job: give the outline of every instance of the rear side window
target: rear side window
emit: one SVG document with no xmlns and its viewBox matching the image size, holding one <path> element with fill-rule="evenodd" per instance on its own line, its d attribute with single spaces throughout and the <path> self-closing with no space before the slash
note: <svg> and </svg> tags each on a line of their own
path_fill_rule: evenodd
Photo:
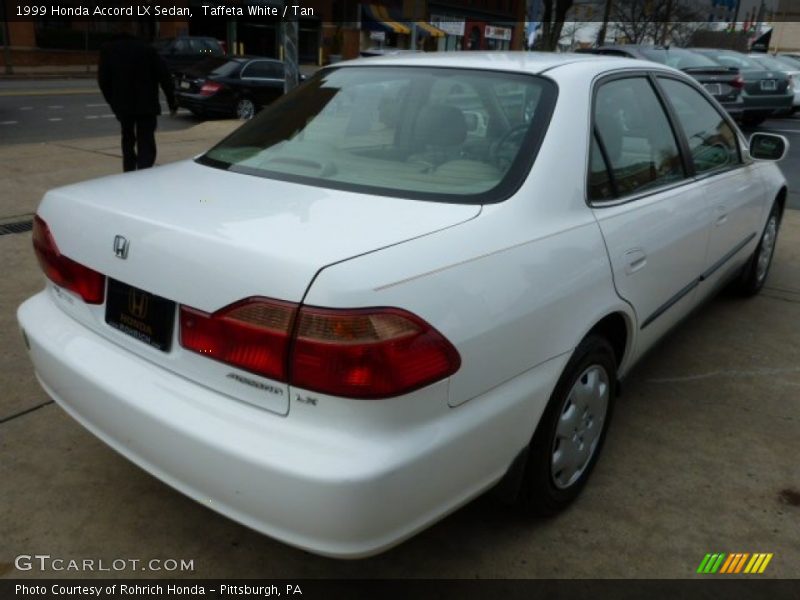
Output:
<svg viewBox="0 0 800 600">
<path fill-rule="evenodd" d="M 603 84 L 597 90 L 594 107 L 594 122 L 598 143 L 593 145 L 591 160 L 593 172 L 601 163 L 601 157 L 597 156 L 602 145 L 603 157 L 607 162 L 612 187 L 619 196 L 626 196 L 681 180 L 685 175 L 677 143 L 664 110 L 648 80 L 644 76 L 613 80 Z M 603 186 L 593 186 L 590 178 L 590 199 L 597 200 L 608 199 L 600 191 Z M 598 176 L 594 171 L 592 177 L 596 180 Z"/>
<path fill-rule="evenodd" d="M 741 162 L 735 132 L 722 116 L 701 93 L 684 83 L 670 78 L 659 78 L 659 82 L 675 112 L 687 139 L 696 172 L 702 173 L 735 165 Z"/>
<path fill-rule="evenodd" d="M 242 71 L 242 78 L 275 79 L 284 79 L 284 67 L 282 63 L 269 61 L 254 61 L 247 64 Z"/>
</svg>

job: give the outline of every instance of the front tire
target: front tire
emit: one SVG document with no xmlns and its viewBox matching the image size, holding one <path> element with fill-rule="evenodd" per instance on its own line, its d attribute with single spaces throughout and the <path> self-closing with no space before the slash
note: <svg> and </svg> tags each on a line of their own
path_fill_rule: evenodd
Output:
<svg viewBox="0 0 800 600">
<path fill-rule="evenodd" d="M 590 335 L 579 344 L 557 384 L 532 439 L 519 500 L 525 510 L 535 515 L 550 516 L 564 509 L 577 497 L 587 481 L 598 459 L 610 421 L 616 389 L 616 359 L 613 349 L 607 340 L 597 335 Z"/>
<path fill-rule="evenodd" d="M 746 264 L 739 279 L 734 284 L 734 290 L 743 296 L 753 296 L 760 292 L 764 285 L 771 265 L 774 254 L 780 222 L 780 215 L 777 203 L 772 208 L 757 248 Z"/>
</svg>

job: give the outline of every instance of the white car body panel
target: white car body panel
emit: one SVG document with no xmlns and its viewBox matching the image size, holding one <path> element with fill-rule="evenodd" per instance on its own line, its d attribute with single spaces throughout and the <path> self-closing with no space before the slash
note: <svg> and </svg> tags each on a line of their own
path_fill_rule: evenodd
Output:
<svg viewBox="0 0 800 600">
<path fill-rule="evenodd" d="M 77 184 L 48 193 L 39 209 L 63 254 L 111 277 L 209 313 L 244 298 L 259 296 L 329 308 L 397 307 L 423 318 L 454 345 L 462 367 L 450 377 L 398 397 L 381 400 L 355 400 L 322 394 L 246 374 L 272 391 L 240 385 L 226 376 L 237 369 L 182 349 L 176 331 L 169 354 L 149 347 L 105 325 L 103 305 L 87 306 L 77 296 L 50 283 L 17 312 L 41 385 L 68 413 L 114 449 L 170 485 L 212 509 L 289 544 L 324 555 L 353 558 L 384 551 L 457 508 L 500 481 L 528 443 L 577 344 L 609 314 L 624 321 L 626 336 L 618 375 L 625 376 L 644 351 L 748 257 L 757 242 L 754 238 L 714 274 L 642 330 L 643 321 L 723 254 L 733 239 L 763 230 L 771 205 L 786 183 L 775 164 L 750 162 L 727 175 L 694 180 L 633 202 L 592 209 L 585 198 L 592 86 L 599 75 L 621 69 L 679 72 L 659 65 L 605 56 L 497 53 L 424 54 L 354 61 L 341 68 L 368 64 L 434 66 L 539 73 L 556 81 L 560 92 L 550 126 L 528 177 L 508 200 L 483 206 L 437 203 L 352 193 L 228 172 L 188 162 Z M 626 255 L 638 247 L 647 255 L 643 268 L 626 274 Z M 124 235 L 132 243 L 127 261 L 113 256 L 114 235 Z M 723 178 L 725 188 L 708 188 Z"/>
</svg>

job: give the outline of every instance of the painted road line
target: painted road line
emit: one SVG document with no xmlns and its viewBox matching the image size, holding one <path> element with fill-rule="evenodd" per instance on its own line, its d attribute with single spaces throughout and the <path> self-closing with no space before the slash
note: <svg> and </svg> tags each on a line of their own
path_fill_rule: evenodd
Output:
<svg viewBox="0 0 800 600">
<path fill-rule="evenodd" d="M 2 121 L 1 123 L 0 121 L 0 125 L 13 125 L 18 124 L 18 121 Z"/>
<path fill-rule="evenodd" d="M 48 121 L 53 122 L 62 121 L 63 119 L 59 117 L 55 117 L 53 118 L 48 118 Z"/>
<path fill-rule="evenodd" d="M 97 115 L 89 115 L 85 116 L 85 119 L 97 119 L 100 117 Z"/>
<path fill-rule="evenodd" d="M 64 108 L 63 105 L 51 105 L 47 107 L 50 109 L 62 109 Z"/>
<path fill-rule="evenodd" d="M 105 103 L 89 103 L 84 105 L 86 106 L 84 107 L 94 108 L 101 107 L 105 107 L 108 105 Z"/>
<path fill-rule="evenodd" d="M 30 106 L 27 106 L 23 107 L 19 107 L 19 110 L 24 111 L 34 110 L 32 109 L 35 107 Z"/>
<path fill-rule="evenodd" d="M 100 115 L 100 118 L 114 118 L 114 115 L 112 114 L 103 114 L 105 115 Z"/>
</svg>

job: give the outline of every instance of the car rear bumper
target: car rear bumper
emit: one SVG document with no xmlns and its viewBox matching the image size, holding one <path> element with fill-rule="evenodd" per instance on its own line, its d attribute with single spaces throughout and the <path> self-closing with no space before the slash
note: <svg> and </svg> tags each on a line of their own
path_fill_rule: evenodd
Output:
<svg viewBox="0 0 800 600">
<path fill-rule="evenodd" d="M 278 416 L 189 381 L 139 357 L 83 327 L 56 306 L 47 290 L 21 304 L 18 315 L 41 386 L 63 409 L 96 436 L 140 467 L 202 504 L 245 525 L 284 542 L 323 555 L 344 558 L 366 557 L 391 547 L 480 494 L 500 479 L 528 438 L 568 357 L 555 358 L 455 409 L 446 409 L 442 417 L 405 428 L 383 427 L 357 435 L 334 422 L 308 422 L 298 418 Z M 421 391 L 435 399 L 448 389 L 446 380 Z"/>
<path fill-rule="evenodd" d="M 793 94 L 782 94 L 780 95 L 750 95 L 744 96 L 744 108 L 746 114 L 761 113 L 768 113 L 766 114 L 786 112 L 791 110 L 794 98 Z"/>
<path fill-rule="evenodd" d="M 235 111 L 233 106 L 229 102 L 210 96 L 202 96 L 202 95 L 176 91 L 175 96 L 178 106 L 194 112 L 203 113 L 218 113 L 231 114 Z"/>
</svg>

